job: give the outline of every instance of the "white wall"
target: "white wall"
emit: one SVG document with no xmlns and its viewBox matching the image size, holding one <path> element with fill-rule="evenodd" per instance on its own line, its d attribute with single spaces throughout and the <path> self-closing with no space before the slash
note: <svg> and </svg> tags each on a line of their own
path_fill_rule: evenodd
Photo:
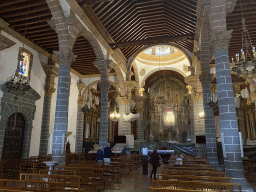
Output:
<svg viewBox="0 0 256 192">
<path fill-rule="evenodd" d="M 79 91 L 78 90 L 77 83 L 79 79 L 80 78 L 72 74 L 71 75 L 71 82 L 70 89 L 69 106 L 68 123 L 68 132 L 72 132 L 72 133 L 67 139 L 70 143 L 70 148 L 72 153 L 76 152 L 75 151 L 75 144 L 77 119 L 77 111 L 78 103 L 77 105 L 78 95 Z"/>
<path fill-rule="evenodd" d="M 18 60 L 19 47 L 23 47 L 28 50 L 33 54 L 33 63 L 31 71 L 31 87 L 41 96 L 40 100 L 36 101 L 36 107 L 35 118 L 33 124 L 32 134 L 31 138 L 30 151 L 29 155 L 31 156 L 38 155 L 39 151 L 40 138 L 41 128 L 42 115 L 44 95 L 44 89 L 43 91 L 44 84 L 45 74 L 40 62 L 44 62 L 48 59 L 42 55 L 38 53 L 34 50 L 27 46 L 22 44 L 21 42 L 4 32 L 2 31 L 0 33 L 10 39 L 16 43 L 15 45 L 9 48 L 2 51 L 1 50 L 0 61 L 0 85 L 3 85 L 6 81 L 7 77 L 8 77 L 15 73 L 17 68 Z M 2 92 L 0 95 L 0 101 L 2 97 Z"/>
</svg>

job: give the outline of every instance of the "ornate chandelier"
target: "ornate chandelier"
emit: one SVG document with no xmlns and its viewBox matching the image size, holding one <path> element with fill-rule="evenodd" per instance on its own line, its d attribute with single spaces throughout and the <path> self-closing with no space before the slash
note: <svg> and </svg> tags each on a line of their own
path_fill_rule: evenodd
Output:
<svg viewBox="0 0 256 192">
<path fill-rule="evenodd" d="M 233 65 L 232 70 L 237 73 L 238 76 L 242 75 L 245 76 L 253 74 L 255 74 L 256 70 L 256 56 L 255 47 L 253 47 L 247 28 L 246 23 L 245 25 L 245 20 L 242 16 L 242 21 L 241 19 L 242 25 L 242 44 L 241 55 L 241 59 L 239 58 L 239 54 L 236 54 L 236 62 L 232 57 L 232 63 Z M 249 49 L 251 47 L 252 49 L 253 55 L 253 59 L 249 53 Z M 254 67 L 249 71 L 247 68 L 249 67 Z"/>
<path fill-rule="evenodd" d="M 5 85 L 8 90 L 11 91 L 26 91 L 30 90 L 31 86 L 30 88 L 30 82 L 29 78 L 19 74 L 18 76 L 14 75 L 11 76 L 7 78 L 7 80 L 4 85 Z"/>
<path fill-rule="evenodd" d="M 218 107 L 218 96 L 216 91 L 215 91 L 208 100 L 208 105 L 213 108 L 213 112 L 216 113 L 217 112 L 219 108 Z"/>
<path fill-rule="evenodd" d="M 120 117 L 120 114 L 117 112 L 116 107 L 115 105 L 114 112 L 113 111 L 110 115 L 110 120 L 113 121 L 118 121 Z"/>
</svg>

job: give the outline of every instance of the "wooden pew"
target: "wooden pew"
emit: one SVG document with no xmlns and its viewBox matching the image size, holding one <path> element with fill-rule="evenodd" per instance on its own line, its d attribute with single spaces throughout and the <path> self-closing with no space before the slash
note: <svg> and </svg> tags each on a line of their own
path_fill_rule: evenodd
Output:
<svg viewBox="0 0 256 192">
<path fill-rule="evenodd" d="M 149 187 L 148 192 L 206 192 L 202 190 L 193 190 L 181 189 L 177 189 L 163 188 Z"/>
<path fill-rule="evenodd" d="M 86 189 L 90 189 L 90 191 L 95 191 L 96 187 L 96 184 L 93 177 L 90 176 L 94 173 L 88 173 L 88 175 L 85 171 L 83 174 L 83 176 L 71 175 L 67 175 L 47 174 L 37 174 L 21 173 L 20 176 L 20 180 L 25 181 L 48 181 L 49 183 L 56 182 L 61 182 L 64 191 L 83 191 Z"/>
<path fill-rule="evenodd" d="M 164 170 L 162 171 L 162 175 L 186 175 L 203 176 L 211 176 L 220 177 L 224 177 L 226 176 L 225 172 L 221 172 L 205 171 L 199 171 L 191 170 L 193 171 L 189 170 L 173 170 L 169 169 L 171 170 Z"/>
<path fill-rule="evenodd" d="M 180 188 L 181 189 L 203 190 L 207 189 L 212 190 L 225 190 L 231 192 L 233 192 L 233 188 L 236 186 L 237 188 L 238 186 L 239 192 L 241 192 L 241 185 L 237 183 L 231 183 L 215 182 L 211 182 L 193 181 L 181 181 L 163 180 L 155 180 L 154 182 L 154 186 L 158 188 L 162 188 L 171 187 L 178 189 Z"/>
<path fill-rule="evenodd" d="M 232 183 L 232 178 L 230 177 L 222 177 L 206 176 L 199 176 L 183 175 L 159 175 L 157 176 L 159 180 L 175 180 L 192 181 L 198 181 L 215 182 L 219 182 Z"/>
<path fill-rule="evenodd" d="M 12 189 L 16 190 L 33 191 L 45 191 L 49 192 L 52 191 L 57 192 L 61 192 L 63 187 L 64 187 L 62 182 L 56 182 L 38 181 L 34 181 L 16 180 L 4 179 L 0 179 L 0 188 L 3 189 Z"/>
</svg>

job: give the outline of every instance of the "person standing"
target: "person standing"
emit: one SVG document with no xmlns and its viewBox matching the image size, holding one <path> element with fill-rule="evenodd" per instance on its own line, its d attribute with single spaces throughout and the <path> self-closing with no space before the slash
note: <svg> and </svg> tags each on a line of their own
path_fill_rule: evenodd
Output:
<svg viewBox="0 0 256 192">
<path fill-rule="evenodd" d="M 158 153 L 157 154 L 157 149 L 154 149 L 154 150 L 150 158 L 150 162 L 153 167 L 150 177 L 151 179 L 154 172 L 154 179 L 158 179 L 156 177 L 157 167 L 160 165 L 159 160 L 160 162 L 160 157 Z"/>
</svg>

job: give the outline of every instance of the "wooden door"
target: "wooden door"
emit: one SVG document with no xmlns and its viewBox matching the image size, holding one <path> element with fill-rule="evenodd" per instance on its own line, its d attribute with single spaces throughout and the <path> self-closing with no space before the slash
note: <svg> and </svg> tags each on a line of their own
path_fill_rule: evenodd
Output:
<svg viewBox="0 0 256 192">
<path fill-rule="evenodd" d="M 18 113 L 14 113 L 16 114 L 12 114 L 8 119 L 6 127 L 5 134 L 3 149 L 2 158 L 5 159 L 19 159 L 21 158 L 23 143 L 24 131 L 25 125 L 25 121 L 22 115 Z"/>
</svg>

